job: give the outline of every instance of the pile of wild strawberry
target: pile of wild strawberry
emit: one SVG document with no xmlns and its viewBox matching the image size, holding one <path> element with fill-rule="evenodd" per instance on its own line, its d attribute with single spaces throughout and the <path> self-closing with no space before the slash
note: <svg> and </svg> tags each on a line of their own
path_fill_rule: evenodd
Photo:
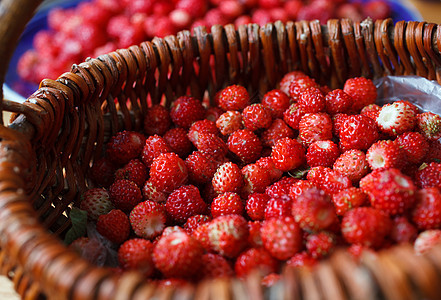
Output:
<svg viewBox="0 0 441 300">
<path fill-rule="evenodd" d="M 313 265 L 339 247 L 348 247 L 355 257 L 365 249 L 378 250 L 394 244 L 406 242 L 415 243 L 416 252 L 422 253 L 441 239 L 441 116 L 428 112 L 421 112 L 415 105 L 403 100 L 379 106 L 374 103 L 377 96 L 376 88 L 368 78 L 353 78 L 346 81 L 343 89 L 330 90 L 299 71 L 286 74 L 277 89 L 269 91 L 260 99 L 251 99 L 245 87 L 231 85 L 218 92 L 214 100 L 217 106 L 206 109 L 200 100 L 188 96 L 178 97 L 169 110 L 159 105 L 152 106 L 146 115 L 143 133 L 123 131 L 112 137 L 106 148 L 106 155 L 91 167 L 91 178 L 104 188 L 92 188 L 83 195 L 80 208 L 87 211 L 90 222 L 96 222 L 96 231 L 112 243 L 118 253 L 118 270 L 136 269 L 153 279 L 177 279 L 198 280 L 205 278 L 232 276 L 243 277 L 256 268 L 266 276 L 263 283 L 270 284 L 278 279 L 280 268 L 285 264 L 293 266 Z M 81 253 L 91 238 L 82 237 L 71 245 Z"/>
<path fill-rule="evenodd" d="M 253 22 L 261 25 L 279 20 L 283 22 L 290 20 L 307 20 L 318 19 L 323 23 L 332 18 L 349 18 L 359 21 L 368 16 L 374 19 L 381 19 L 389 17 L 391 13 L 390 8 L 385 0 L 371 0 L 366 4 L 352 3 L 347 0 L 187 0 L 92 0 L 82 2 L 75 8 L 51 10 L 48 15 L 48 29 L 38 32 L 33 41 L 33 48 L 22 55 L 18 64 L 17 71 L 21 78 L 30 82 L 38 83 L 45 78 L 55 79 L 61 74 L 69 70 L 72 64 L 82 62 L 88 57 L 95 57 L 115 50 L 139 44 L 156 36 L 162 37 L 176 33 L 181 30 L 203 25 L 209 29 L 214 24 L 225 25 L 229 23 L 239 25 Z"/>
</svg>

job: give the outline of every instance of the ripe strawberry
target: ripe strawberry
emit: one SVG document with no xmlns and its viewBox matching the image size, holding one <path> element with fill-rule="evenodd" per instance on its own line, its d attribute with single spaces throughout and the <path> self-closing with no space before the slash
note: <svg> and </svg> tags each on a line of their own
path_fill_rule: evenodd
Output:
<svg viewBox="0 0 441 300">
<path fill-rule="evenodd" d="M 375 104 L 370 104 L 364 107 L 363 107 L 360 113 L 361 114 L 371 118 L 372 119 L 376 121 L 380 112 L 381 108 L 379 105 Z"/>
<path fill-rule="evenodd" d="M 343 190 L 338 193 L 333 195 L 332 198 L 337 215 L 342 216 L 348 211 L 354 208 L 363 206 L 368 203 L 368 198 L 367 194 L 363 192 L 360 188 L 350 187 L 350 188 Z"/>
<path fill-rule="evenodd" d="M 423 189 L 417 191 L 416 196 L 416 204 L 412 211 L 412 220 L 419 230 L 438 229 L 441 225 L 441 191 L 437 188 L 432 187 Z"/>
<path fill-rule="evenodd" d="M 293 202 L 292 209 L 292 214 L 301 228 L 307 231 L 314 231 L 326 229 L 336 221 L 336 214 L 331 197 L 322 190 L 313 187 L 303 191 L 297 198 L 297 200 Z"/>
<path fill-rule="evenodd" d="M 370 104 L 375 103 L 377 96 L 377 91 L 375 86 L 371 80 L 363 77 L 358 77 L 354 78 L 350 78 L 345 82 L 343 90 L 355 100 L 352 106 L 352 111 L 358 112 L 364 107 Z"/>
<path fill-rule="evenodd" d="M 263 246 L 260 229 L 261 229 L 261 221 L 248 221 L 248 228 L 249 232 L 248 241 L 249 247 L 255 247 L 259 248 Z"/>
<path fill-rule="evenodd" d="M 166 143 L 171 150 L 171 151 L 177 153 L 181 158 L 185 158 L 191 152 L 192 148 L 192 144 L 188 138 L 186 130 L 184 128 L 176 127 L 178 128 L 173 128 L 169 130 L 164 134 L 163 138 Z"/>
<path fill-rule="evenodd" d="M 415 181 L 418 187 L 423 188 L 435 187 L 439 189 L 441 189 L 441 163 L 432 162 L 429 164 L 423 164 L 416 173 L 415 176 Z"/>
<path fill-rule="evenodd" d="M 293 130 L 281 119 L 275 119 L 272 123 L 270 127 L 261 134 L 261 140 L 264 146 L 268 147 L 272 147 L 278 140 L 284 138 L 288 138 L 293 139 L 295 135 Z"/>
<path fill-rule="evenodd" d="M 200 133 L 194 145 L 195 145 L 197 149 L 206 155 L 212 157 L 215 161 L 219 162 L 223 160 L 228 152 L 228 148 L 224 141 L 218 136 L 210 133 Z"/>
<path fill-rule="evenodd" d="M 261 104 L 269 109 L 273 118 L 283 118 L 283 114 L 288 108 L 290 104 L 290 100 L 287 94 L 280 90 L 276 89 L 275 89 L 266 93 L 263 97 L 261 101 Z"/>
<path fill-rule="evenodd" d="M 274 182 L 278 180 L 282 177 L 283 173 L 281 170 L 277 169 L 271 157 L 267 156 L 268 157 L 262 157 L 256 161 L 256 164 L 269 174 L 271 179 L 271 182 Z"/>
<path fill-rule="evenodd" d="M 238 130 L 243 128 L 242 117 L 241 113 L 238 111 L 228 111 L 219 116 L 216 122 L 216 127 L 218 128 L 222 135 L 227 136 Z"/>
<path fill-rule="evenodd" d="M 300 180 L 296 182 L 291 186 L 289 194 L 290 198 L 294 201 L 296 201 L 298 196 L 301 194 L 307 189 L 314 187 L 314 184 L 311 182 L 307 180 Z"/>
<path fill-rule="evenodd" d="M 314 258 L 311 257 L 310 254 L 305 251 L 296 254 L 292 257 L 286 262 L 287 266 L 294 267 L 311 267 L 315 266 L 318 262 L 318 260 Z"/>
<path fill-rule="evenodd" d="M 292 103 L 288 108 L 288 109 L 284 111 L 283 116 L 283 120 L 293 129 L 299 129 L 299 124 L 301 119 L 306 113 L 305 109 L 302 107 L 300 107 L 298 103 Z"/>
<path fill-rule="evenodd" d="M 326 95 L 325 99 L 326 103 L 325 107 L 328 114 L 333 115 L 339 113 L 347 113 L 350 109 L 354 103 L 354 99 L 349 95 L 347 93 L 340 89 L 335 89 Z"/>
<path fill-rule="evenodd" d="M 152 239 L 156 237 L 161 234 L 165 227 L 167 219 L 165 209 L 163 205 L 157 202 L 147 200 L 136 205 L 129 214 L 129 218 L 131 226 L 135 234 L 140 237 L 147 239 Z"/>
<path fill-rule="evenodd" d="M 242 200 L 238 194 L 229 192 L 218 195 L 211 204 L 211 214 L 213 218 L 223 215 L 235 214 L 239 215 L 243 215 L 244 211 L 244 205 Z"/>
<path fill-rule="evenodd" d="M 422 255 L 430 251 L 430 250 L 441 242 L 441 230 L 437 229 L 432 229 L 430 230 L 426 230 L 420 233 L 419 234 L 416 239 L 414 243 L 414 249 L 416 254 L 418 255 Z"/>
<path fill-rule="evenodd" d="M 112 242 L 116 244 L 120 244 L 127 240 L 129 236 L 130 232 L 130 223 L 128 218 L 126 214 L 122 211 L 118 209 L 112 209 L 109 213 L 99 216 L 96 224 L 96 228 L 98 232 L 107 239 Z"/>
<path fill-rule="evenodd" d="M 403 153 L 407 161 L 411 163 L 421 163 L 424 158 L 429 151 L 429 143 L 420 133 L 416 132 L 407 132 L 400 135 L 395 139 L 395 143 L 399 146 Z"/>
<path fill-rule="evenodd" d="M 356 149 L 352 149 L 345 152 L 339 156 L 333 165 L 333 170 L 338 173 L 349 178 L 353 183 L 356 183 L 362 178 L 369 172 L 369 166 L 364 152 Z"/>
<path fill-rule="evenodd" d="M 149 181 L 146 181 L 142 189 L 142 193 L 144 201 L 145 200 L 150 200 L 156 202 L 165 202 L 167 197 L 167 195 L 163 192 L 159 191 L 157 187 L 153 184 L 151 180 L 147 180 Z"/>
<path fill-rule="evenodd" d="M 295 80 L 302 78 L 308 77 L 306 74 L 301 71 L 291 71 L 283 76 L 283 77 L 279 83 L 279 89 L 286 94 L 289 95 L 289 88 L 292 82 Z"/>
<path fill-rule="evenodd" d="M 336 246 L 337 240 L 336 236 L 330 232 L 322 231 L 318 233 L 311 234 L 310 233 L 306 239 L 306 243 L 305 245 L 308 252 L 312 258 L 317 259 L 321 259 L 326 257 L 334 251 Z"/>
<path fill-rule="evenodd" d="M 69 249 L 71 249 L 81 256 L 83 258 L 89 262 L 98 266 L 103 264 L 103 254 L 107 250 L 105 246 L 96 238 L 83 237 L 76 238 L 69 246 Z"/>
<path fill-rule="evenodd" d="M 369 165 L 372 170 L 384 168 L 395 168 L 399 169 L 402 168 L 405 161 L 404 153 L 401 150 L 398 144 L 391 140 L 381 140 L 376 142 L 367 150 L 366 154 L 366 158 Z"/>
<path fill-rule="evenodd" d="M 222 90 L 219 95 L 219 106 L 226 111 L 235 110 L 239 111 L 245 108 L 250 102 L 250 97 L 247 90 L 243 86 L 237 85 L 230 85 Z"/>
<path fill-rule="evenodd" d="M 137 185 L 132 181 L 125 179 L 120 179 L 122 180 L 117 180 L 109 187 L 109 191 L 110 199 L 115 207 L 124 211 L 128 212 L 137 204 L 142 201 L 142 196 L 141 191 Z"/>
<path fill-rule="evenodd" d="M 169 110 L 160 104 L 156 104 L 151 107 L 147 109 L 146 115 L 144 121 L 144 131 L 148 137 L 155 134 L 161 136 L 165 134 L 170 127 L 172 122 L 171 121 Z"/>
<path fill-rule="evenodd" d="M 117 168 L 113 162 L 108 158 L 107 157 L 103 157 L 93 162 L 93 166 L 92 164 L 90 171 L 90 179 L 98 185 L 104 187 L 108 187 L 113 183 L 114 179 L 114 174 Z"/>
<path fill-rule="evenodd" d="M 123 167 L 119 169 L 115 172 L 115 180 L 124 179 L 126 179 L 134 182 L 139 186 L 137 187 L 142 187 L 147 179 L 148 175 L 147 169 L 145 165 L 138 159 L 132 159 Z"/>
<path fill-rule="evenodd" d="M 339 138 L 340 134 L 340 130 L 342 126 L 344 120 L 349 116 L 348 114 L 338 113 L 332 116 L 333 128 L 333 135 L 338 138 Z"/>
<path fill-rule="evenodd" d="M 256 103 L 247 106 L 243 109 L 242 113 L 242 117 L 244 125 L 247 129 L 251 131 L 255 131 L 259 129 L 264 129 L 269 128 L 272 122 L 272 118 L 271 111 L 260 103 Z"/>
<path fill-rule="evenodd" d="M 162 192 L 170 193 L 177 188 L 182 185 L 186 183 L 188 179 L 188 172 L 184 162 L 177 154 L 173 153 L 164 153 L 154 159 L 150 169 L 150 180 L 157 189 Z"/>
<path fill-rule="evenodd" d="M 325 113 L 306 113 L 301 119 L 299 123 L 299 139 L 304 146 L 307 147 L 316 141 L 328 140 L 332 140 L 332 128 L 333 124 L 331 118 Z"/>
<path fill-rule="evenodd" d="M 175 222 L 180 224 L 184 223 L 190 217 L 194 215 L 200 214 L 204 214 L 207 210 L 207 206 L 200 195 L 198 188 L 192 185 L 187 185 L 179 188 L 172 192 L 168 198 L 165 205 L 167 213 Z"/>
<path fill-rule="evenodd" d="M 212 184 L 215 191 L 219 193 L 232 192 L 239 192 L 242 187 L 244 183 L 243 180 L 243 176 L 239 167 L 235 164 L 231 162 L 226 162 L 219 167 L 215 173 L 212 179 Z"/>
<path fill-rule="evenodd" d="M 424 161 L 427 163 L 434 162 L 441 163 L 441 138 L 440 140 L 428 141 L 429 142 L 429 146 L 430 152 L 429 150 L 426 156 L 425 155 Z"/>
<path fill-rule="evenodd" d="M 285 260 L 291 257 L 302 249 L 302 230 L 296 222 L 293 217 L 284 217 L 282 218 L 273 218 L 265 220 L 262 224 L 261 230 L 261 234 L 264 247 L 274 258 L 281 260 Z"/>
<path fill-rule="evenodd" d="M 261 281 L 261 285 L 267 288 L 269 288 L 275 285 L 281 281 L 282 277 L 283 276 L 277 273 L 271 273 L 267 275 L 263 277 L 263 278 Z"/>
<path fill-rule="evenodd" d="M 334 163 L 340 155 L 340 152 L 337 144 L 329 140 L 324 140 L 320 141 L 315 141 L 308 147 L 306 156 L 307 164 L 311 167 L 319 166 L 328 167 L 332 167 Z"/>
<path fill-rule="evenodd" d="M 393 221 L 392 228 L 390 234 L 390 236 L 391 240 L 397 243 L 413 243 L 415 240 L 417 236 L 418 232 L 417 228 L 405 217 L 403 216 L 398 216 L 393 219 Z"/>
<path fill-rule="evenodd" d="M 237 276 L 241 278 L 245 278 L 245 277 L 253 272 L 258 272 L 262 276 L 272 273 L 277 271 L 278 265 L 278 261 L 274 258 L 271 255 L 268 251 L 263 248 L 250 248 L 239 255 L 239 256 L 236 260 L 234 268 Z"/>
<path fill-rule="evenodd" d="M 246 198 L 250 194 L 255 193 L 259 193 L 264 192 L 267 186 L 271 184 L 271 179 L 269 173 L 265 172 L 259 165 L 255 164 L 250 164 L 245 166 L 241 170 L 243 176 L 244 182 L 244 186 L 242 187 L 241 194 Z"/>
<path fill-rule="evenodd" d="M 204 252 L 203 248 L 200 243 L 183 231 L 177 231 L 161 237 L 156 244 L 153 251 L 153 260 L 156 268 L 167 277 L 186 278 L 190 278 L 198 273 L 202 267 L 202 261 L 200 258 Z"/>
<path fill-rule="evenodd" d="M 208 119 L 204 119 L 195 122 L 191 125 L 188 131 L 188 137 L 192 144 L 196 145 L 198 139 L 200 134 L 204 133 L 208 134 L 212 134 L 217 136 L 219 135 L 219 131 L 217 127 L 215 122 L 207 120 Z"/>
<path fill-rule="evenodd" d="M 182 127 L 187 129 L 196 121 L 203 119 L 205 116 L 206 110 L 202 105 L 201 101 L 193 97 L 187 96 L 181 96 L 175 100 L 171 107 L 170 111 L 170 115 L 171 119 L 176 126 Z"/>
<path fill-rule="evenodd" d="M 388 216 L 379 210 L 371 207 L 359 207 L 348 211 L 344 214 L 341 224 L 341 231 L 344 238 L 348 243 L 355 244 L 360 244 L 367 247 L 378 248 L 384 244 L 386 236 L 388 235 L 392 227 L 392 223 Z"/>
<path fill-rule="evenodd" d="M 379 129 L 384 132 L 392 136 L 397 136 L 405 132 L 410 131 L 413 129 L 416 123 L 416 114 L 415 107 L 407 101 L 395 101 L 395 102 L 386 104 L 382 107 L 380 111 L 376 120 Z"/>
<path fill-rule="evenodd" d="M 345 117 L 342 121 L 339 132 L 340 142 L 340 147 L 342 151 L 346 151 L 352 149 L 366 150 L 378 139 L 379 135 L 376 123 L 368 117 L 361 115 L 350 115 L 352 116 Z"/>
<path fill-rule="evenodd" d="M 118 250 L 118 261 L 120 266 L 125 270 L 136 270 L 141 272 L 145 277 L 149 277 L 153 274 L 154 270 L 153 257 L 152 259 L 153 249 L 153 244 L 149 241 L 144 239 L 138 238 L 134 238 L 124 242 Z"/>
<path fill-rule="evenodd" d="M 106 189 L 100 188 L 92 188 L 83 193 L 81 197 L 80 209 L 87 212 L 87 217 L 91 220 L 97 220 L 100 215 L 106 214 L 111 211 L 114 207 L 112 202 L 110 201 L 110 197 L 109 193 Z"/>
<path fill-rule="evenodd" d="M 283 138 L 278 140 L 272 148 L 271 156 L 277 168 L 284 172 L 289 171 L 295 169 L 299 167 L 306 162 L 305 150 L 300 143 L 296 140 L 288 138 Z"/>
<path fill-rule="evenodd" d="M 403 174 L 397 169 L 382 169 L 374 171 L 360 180 L 360 187 L 364 192 L 368 194 L 372 207 L 382 210 L 386 215 L 395 215 L 404 213 L 408 209 L 413 206 L 415 199 L 415 195 L 417 188 L 409 177 Z"/>
<path fill-rule="evenodd" d="M 323 190 L 330 195 L 335 194 L 352 186 L 351 180 L 347 177 L 338 173 L 333 170 L 329 168 L 319 166 L 310 169 L 307 174 L 307 179 L 313 184 L 319 188 Z"/>
<path fill-rule="evenodd" d="M 201 272 L 202 274 L 202 278 L 206 279 L 225 278 L 230 278 L 234 276 L 234 272 L 232 267 L 227 259 L 220 255 L 211 253 L 204 253 L 201 258 L 202 264 L 202 268 Z"/>
<path fill-rule="evenodd" d="M 311 87 L 318 88 L 319 88 L 319 86 L 315 81 L 315 80 L 309 77 L 299 77 L 299 78 L 292 80 L 289 86 L 288 94 L 291 98 L 292 101 L 296 102 L 299 100 L 300 96 L 303 91 L 304 90 Z"/>
<path fill-rule="evenodd" d="M 300 91 L 299 96 L 297 103 L 306 113 L 317 113 L 324 112 L 326 106 L 326 102 L 325 98 L 319 88 L 315 87 L 310 87 Z"/>
<path fill-rule="evenodd" d="M 292 203 L 294 202 L 290 199 L 276 198 L 269 198 L 271 199 L 267 202 L 267 206 L 265 208 L 265 215 L 263 219 L 268 220 L 272 218 L 277 218 L 288 217 L 292 216 L 291 212 L 292 208 Z"/>
<path fill-rule="evenodd" d="M 377 20 L 387 18 L 391 15 L 391 5 L 381 0 L 372 0 L 365 4 L 363 8 L 364 15 L 367 17 L 371 17 L 374 21 Z"/>
<path fill-rule="evenodd" d="M 222 14 L 229 18 L 230 19 L 235 19 L 244 13 L 245 9 L 244 4 L 240 2 L 232 0 L 229 0 L 225 1 L 221 1 L 218 6 Z"/>
<path fill-rule="evenodd" d="M 251 131 L 247 129 L 244 129 L 236 131 L 229 136 L 227 144 L 229 150 L 238 157 L 240 161 L 246 164 L 256 161 L 260 156 L 263 147 L 262 143 L 258 137 Z"/>
<path fill-rule="evenodd" d="M 209 182 L 212 178 L 216 171 L 218 164 L 210 157 L 206 155 L 199 151 L 195 151 L 185 159 L 185 164 L 187 168 L 190 181 L 197 184 L 203 184 Z"/>
<path fill-rule="evenodd" d="M 245 208 L 248 216 L 253 220 L 263 220 L 265 216 L 265 209 L 270 198 L 267 194 L 263 193 L 253 193 L 249 195 L 247 199 Z"/>
<path fill-rule="evenodd" d="M 193 231 L 202 224 L 209 223 L 207 222 L 211 221 L 211 217 L 210 216 L 198 214 L 199 215 L 194 215 L 188 218 L 183 227 L 189 234 L 192 234 Z"/>
<path fill-rule="evenodd" d="M 427 139 L 432 141 L 441 139 L 441 117 L 438 115 L 431 112 L 426 112 L 419 114 L 416 116 L 416 120 L 418 131 Z"/>
<path fill-rule="evenodd" d="M 122 165 L 128 163 L 132 159 L 136 158 L 140 155 L 145 143 L 145 137 L 141 134 L 137 132 L 124 130 L 124 131 L 119 132 L 111 138 L 107 145 L 106 152 L 107 157 L 114 163 L 117 165 Z"/>
<path fill-rule="evenodd" d="M 283 178 L 269 186 L 265 189 L 265 193 L 272 198 L 280 198 L 284 200 L 291 200 L 289 193 L 290 193 L 291 188 L 298 180 L 298 179 L 291 177 L 283 177 Z"/>
<path fill-rule="evenodd" d="M 149 168 L 150 168 L 152 163 L 155 158 L 164 153 L 172 152 L 172 150 L 161 136 L 155 135 L 148 137 L 143 148 L 141 155 L 142 162 Z"/>
</svg>

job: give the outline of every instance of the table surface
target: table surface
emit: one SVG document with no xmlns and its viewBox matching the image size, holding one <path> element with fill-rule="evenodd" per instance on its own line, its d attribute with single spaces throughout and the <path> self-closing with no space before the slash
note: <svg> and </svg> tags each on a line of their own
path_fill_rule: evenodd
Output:
<svg viewBox="0 0 441 300">
<path fill-rule="evenodd" d="M 418 9 L 422 16 L 425 21 L 434 23 L 441 24 L 441 0 L 427 1 L 429 0 L 407 0 L 412 4 Z M 0 299 L 15 300 L 19 299 L 18 295 L 14 291 L 12 282 L 5 277 L 0 275 Z"/>
</svg>

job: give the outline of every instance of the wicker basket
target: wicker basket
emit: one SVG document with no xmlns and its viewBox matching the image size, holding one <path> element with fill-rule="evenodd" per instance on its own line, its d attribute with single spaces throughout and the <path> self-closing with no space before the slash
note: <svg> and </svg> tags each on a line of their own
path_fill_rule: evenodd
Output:
<svg viewBox="0 0 441 300">
<path fill-rule="evenodd" d="M 190 86 L 192 95 L 201 96 L 207 91 L 211 95 L 226 84 L 239 83 L 256 92 L 271 89 L 285 72 L 298 69 L 333 87 L 341 85 L 347 78 L 360 75 L 372 78 L 393 74 L 416 74 L 441 82 L 441 27 L 423 22 L 398 22 L 395 26 L 391 20 L 352 22 L 348 20 L 331 20 L 325 27 L 314 21 L 242 26 L 236 30 L 233 26 L 213 26 L 209 35 L 204 28 L 197 28 L 193 36 L 187 31 L 101 56 L 75 66 L 56 80 L 44 80 L 37 91 L 23 104 L 3 100 L 1 108 L 14 113 L 11 125 L 0 127 L 0 271 L 11 278 L 18 293 L 26 299 L 208 299 L 441 299 L 441 246 L 422 256 L 415 256 L 411 245 L 400 245 L 374 255 L 366 252 L 358 264 L 342 249 L 313 269 L 286 269 L 282 280 L 270 288 L 261 287 L 258 274 L 243 280 L 217 280 L 177 288 L 158 287 L 153 283 L 149 283 L 137 273 L 126 273 L 120 277 L 108 270 L 93 266 L 64 246 L 59 238 L 71 225 L 66 215 L 87 185 L 87 173 L 90 163 L 101 155 L 104 143 L 110 135 L 122 129 L 139 130 L 150 98 L 154 104 L 164 99 L 166 106 L 177 96 L 184 94 Z M 2 16 L 2 27 L 0 33 L 2 57 L 9 58 L 17 38 L 39 1 L 9 0 L 0 4 L 9 13 Z M 211 68 L 210 59 L 214 56 L 215 69 Z M 6 67 L 2 66 L 1 73 L 4 77 Z"/>
</svg>

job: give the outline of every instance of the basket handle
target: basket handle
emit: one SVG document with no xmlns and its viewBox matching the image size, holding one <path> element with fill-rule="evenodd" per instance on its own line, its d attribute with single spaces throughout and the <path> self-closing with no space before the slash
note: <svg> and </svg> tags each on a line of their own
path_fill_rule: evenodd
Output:
<svg viewBox="0 0 441 300">
<path fill-rule="evenodd" d="M 42 1 L 43 0 L 2 0 L 0 3 L 0 57 L 2 59 L 2 63 L 0 63 L 0 123 L 3 124 L 3 84 L 5 79 L 5 75 L 8 68 L 11 57 L 17 45 L 20 36 L 26 25 L 32 17 L 37 8 Z"/>
</svg>

